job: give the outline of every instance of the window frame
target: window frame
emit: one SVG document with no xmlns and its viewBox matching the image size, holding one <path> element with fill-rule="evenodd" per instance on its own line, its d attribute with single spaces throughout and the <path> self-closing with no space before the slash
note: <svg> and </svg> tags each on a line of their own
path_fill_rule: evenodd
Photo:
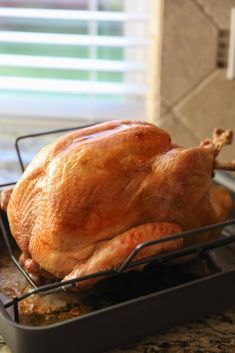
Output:
<svg viewBox="0 0 235 353">
<path fill-rule="evenodd" d="M 32 97 L 29 95 L 21 93 L 10 93 L 9 95 L 5 92 L 0 92 L 0 119 L 11 119 L 15 120 L 19 119 L 27 121 L 36 120 L 41 120 L 45 123 L 49 119 L 57 119 L 61 121 L 66 120 L 87 121 L 92 122 L 115 119 L 133 119 L 142 120 L 146 119 L 146 99 L 136 99 L 132 101 L 118 102 L 107 99 L 94 100 L 88 98 L 87 102 L 71 97 L 49 97 L 42 98 L 40 95 Z M 139 10 L 143 10 L 143 0 L 136 0 L 135 6 L 130 9 L 137 10 L 136 16 L 140 15 Z M 97 0 L 88 0 L 89 5 L 88 9 L 94 13 L 97 8 Z M 95 20 L 90 20 L 90 34 L 95 35 L 97 23 Z M 89 59 L 95 58 L 96 47 L 90 45 L 91 55 Z M 131 62 L 132 57 L 129 48 L 125 47 L 125 55 Z M 137 73 L 134 83 L 138 86 L 139 78 Z M 96 78 L 96 72 L 91 71 L 94 82 Z M 126 83 L 128 83 L 128 73 L 124 75 Z M 130 32 L 130 27 L 126 26 L 128 35 Z M 147 97 L 147 86 L 146 93 L 145 97 Z M 125 2 L 131 4 L 128 0 Z"/>
</svg>

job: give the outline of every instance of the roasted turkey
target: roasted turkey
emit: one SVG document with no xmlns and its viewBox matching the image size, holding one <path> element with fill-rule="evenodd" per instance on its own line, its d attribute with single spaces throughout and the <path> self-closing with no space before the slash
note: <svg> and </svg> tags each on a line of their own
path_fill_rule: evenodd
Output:
<svg viewBox="0 0 235 353">
<path fill-rule="evenodd" d="M 72 132 L 60 138 L 42 149 L 29 165 L 19 181 L 3 206 L 7 211 L 11 231 L 22 252 L 21 261 L 29 272 L 42 276 L 49 274 L 60 279 L 69 279 L 118 266 L 139 243 L 150 240 L 157 239 L 186 230 L 222 221 L 227 218 L 232 207 L 231 197 L 223 187 L 215 185 L 211 180 L 215 169 L 235 169 L 235 163 L 222 164 L 215 160 L 221 148 L 232 141 L 232 131 L 215 130 L 212 140 L 204 140 L 199 146 L 186 149 L 172 143 L 169 134 L 153 125 L 145 122 L 124 120 L 104 123 Z M 191 239 L 180 239 L 156 245 L 141 252 L 138 258 L 173 250 L 191 243 Z M 213 235 L 206 233 L 192 241 L 205 241 Z"/>
</svg>

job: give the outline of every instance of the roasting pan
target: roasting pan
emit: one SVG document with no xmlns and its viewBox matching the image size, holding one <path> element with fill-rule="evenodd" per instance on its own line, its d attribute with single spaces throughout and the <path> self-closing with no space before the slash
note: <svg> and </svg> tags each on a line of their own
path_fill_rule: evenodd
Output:
<svg viewBox="0 0 235 353">
<path fill-rule="evenodd" d="M 222 230 L 222 235 L 213 241 L 133 263 L 133 259 L 143 247 L 155 245 L 158 241 L 145 243 L 135 249 L 119 268 L 89 276 L 93 277 L 102 276 L 103 280 L 93 288 L 80 294 L 74 294 L 67 291 L 67 287 L 72 286 L 76 280 L 69 281 L 63 285 L 57 282 L 46 284 L 42 287 L 37 287 L 20 266 L 17 261 L 17 248 L 10 236 L 6 215 L 1 210 L 0 217 L 2 234 L 5 241 L 1 240 L 2 258 L 0 270 L 13 264 L 10 268 L 9 277 L 13 276 L 13 284 L 4 290 L 0 282 L 0 332 L 13 353 L 41 353 L 45 352 L 70 353 L 98 353 L 154 333 L 161 329 L 165 329 L 177 324 L 196 319 L 201 316 L 219 312 L 235 305 L 235 209 L 229 220 L 223 223 L 196 229 L 167 238 L 193 236 L 207 230 Z M 25 301 L 30 300 L 30 305 L 36 308 L 36 301 L 50 301 L 49 307 L 53 306 L 53 298 L 57 299 L 58 295 L 63 297 L 64 303 L 70 298 L 67 306 L 63 306 L 63 315 L 54 307 L 53 311 L 48 310 L 35 318 L 33 308 L 31 315 L 26 315 L 23 310 Z M 226 174 L 219 173 L 216 180 L 229 188 L 235 203 L 235 184 L 232 177 Z M 26 275 L 27 289 L 17 294 L 11 289 L 23 280 Z M 19 138 L 16 142 L 16 148 L 22 170 L 25 168 L 18 143 L 24 138 Z M 194 260 L 186 264 L 181 260 L 187 256 L 195 255 Z M 44 136 L 44 133 L 25 136 L 30 138 Z M 136 269 L 137 265 L 142 267 L 142 272 Z M 50 317 L 44 322 L 40 317 Z M 132 272 L 127 270 L 132 267 Z"/>
</svg>

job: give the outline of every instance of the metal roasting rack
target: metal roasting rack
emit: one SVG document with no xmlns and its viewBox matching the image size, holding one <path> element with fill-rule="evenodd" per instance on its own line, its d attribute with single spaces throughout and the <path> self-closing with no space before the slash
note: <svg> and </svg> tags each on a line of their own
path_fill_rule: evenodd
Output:
<svg viewBox="0 0 235 353">
<path fill-rule="evenodd" d="M 45 295 L 65 291 L 74 286 L 78 283 L 89 279 L 110 277 L 119 275 L 128 269 L 137 267 L 141 265 L 145 265 L 153 261 L 157 264 L 164 264 L 185 256 L 197 254 L 202 254 L 210 250 L 222 247 L 235 242 L 235 217 L 224 222 L 197 228 L 189 231 L 185 231 L 177 234 L 168 236 L 162 239 L 141 243 L 132 251 L 122 264 L 121 264 L 116 268 L 109 270 L 101 271 L 88 275 L 62 282 L 58 281 L 38 287 L 30 276 L 21 265 L 14 254 L 14 250 L 10 238 L 12 237 L 10 231 L 6 215 L 4 211 L 0 210 L 0 226 L 8 253 L 12 261 L 31 286 L 32 290 L 15 297 L 4 304 L 3 307 L 6 309 L 13 307 L 14 315 L 14 322 L 19 324 L 19 312 L 18 303 L 21 301 L 34 294 Z M 135 261 L 136 256 L 145 248 L 150 247 L 165 242 L 167 242 L 181 238 L 188 238 L 201 233 L 209 231 L 215 231 L 219 229 L 222 230 L 220 238 L 200 244 L 190 246 L 174 251 L 146 258 L 141 260 Z M 15 146 L 18 160 L 23 173 L 25 169 L 20 146 L 20 142 L 25 139 L 66 132 L 90 126 L 92 125 L 86 125 L 86 126 L 62 129 L 44 132 L 22 136 L 17 138 L 15 142 Z M 0 191 L 7 187 L 15 185 L 15 182 L 0 185 Z"/>
<path fill-rule="evenodd" d="M 219 239 L 195 246 L 191 246 L 186 248 L 169 253 L 159 255 L 133 262 L 136 256 L 140 253 L 142 249 L 165 242 L 187 237 L 204 232 L 227 227 L 235 224 L 235 219 L 224 222 L 195 229 L 191 231 L 186 231 L 172 236 L 168 236 L 163 239 L 145 242 L 138 245 L 118 268 L 111 270 L 101 271 L 88 275 L 62 282 L 57 282 L 41 286 L 37 286 L 33 281 L 29 275 L 19 263 L 13 253 L 13 250 L 9 240 L 9 231 L 5 225 L 3 211 L 1 211 L 0 216 L 1 227 L 4 239 L 11 258 L 14 263 L 33 288 L 32 290 L 14 298 L 3 306 L 7 308 L 14 306 L 14 318 L 16 322 L 19 322 L 19 316 L 18 303 L 24 299 L 34 294 L 48 295 L 62 290 L 66 290 L 77 283 L 90 279 L 109 276 L 114 276 L 123 272 L 127 269 L 135 267 L 149 263 L 150 261 L 154 261 L 157 263 L 166 263 L 183 256 L 197 254 L 202 254 L 203 252 L 235 242 L 235 234 L 232 234 L 226 229 L 226 236 Z"/>
</svg>

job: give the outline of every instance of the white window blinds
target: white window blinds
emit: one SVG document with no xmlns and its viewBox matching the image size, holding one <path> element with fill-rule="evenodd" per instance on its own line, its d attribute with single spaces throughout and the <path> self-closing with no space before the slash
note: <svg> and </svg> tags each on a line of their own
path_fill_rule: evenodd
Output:
<svg viewBox="0 0 235 353">
<path fill-rule="evenodd" d="M 145 118 L 144 107 L 146 92 L 146 78 L 148 38 L 147 34 L 148 22 L 148 3 L 144 0 L 37 0 L 26 1 L 20 0 L 0 0 L 0 114 L 6 116 L 26 116 L 34 118 L 51 118 L 55 117 L 97 120 L 120 118 Z"/>
</svg>

